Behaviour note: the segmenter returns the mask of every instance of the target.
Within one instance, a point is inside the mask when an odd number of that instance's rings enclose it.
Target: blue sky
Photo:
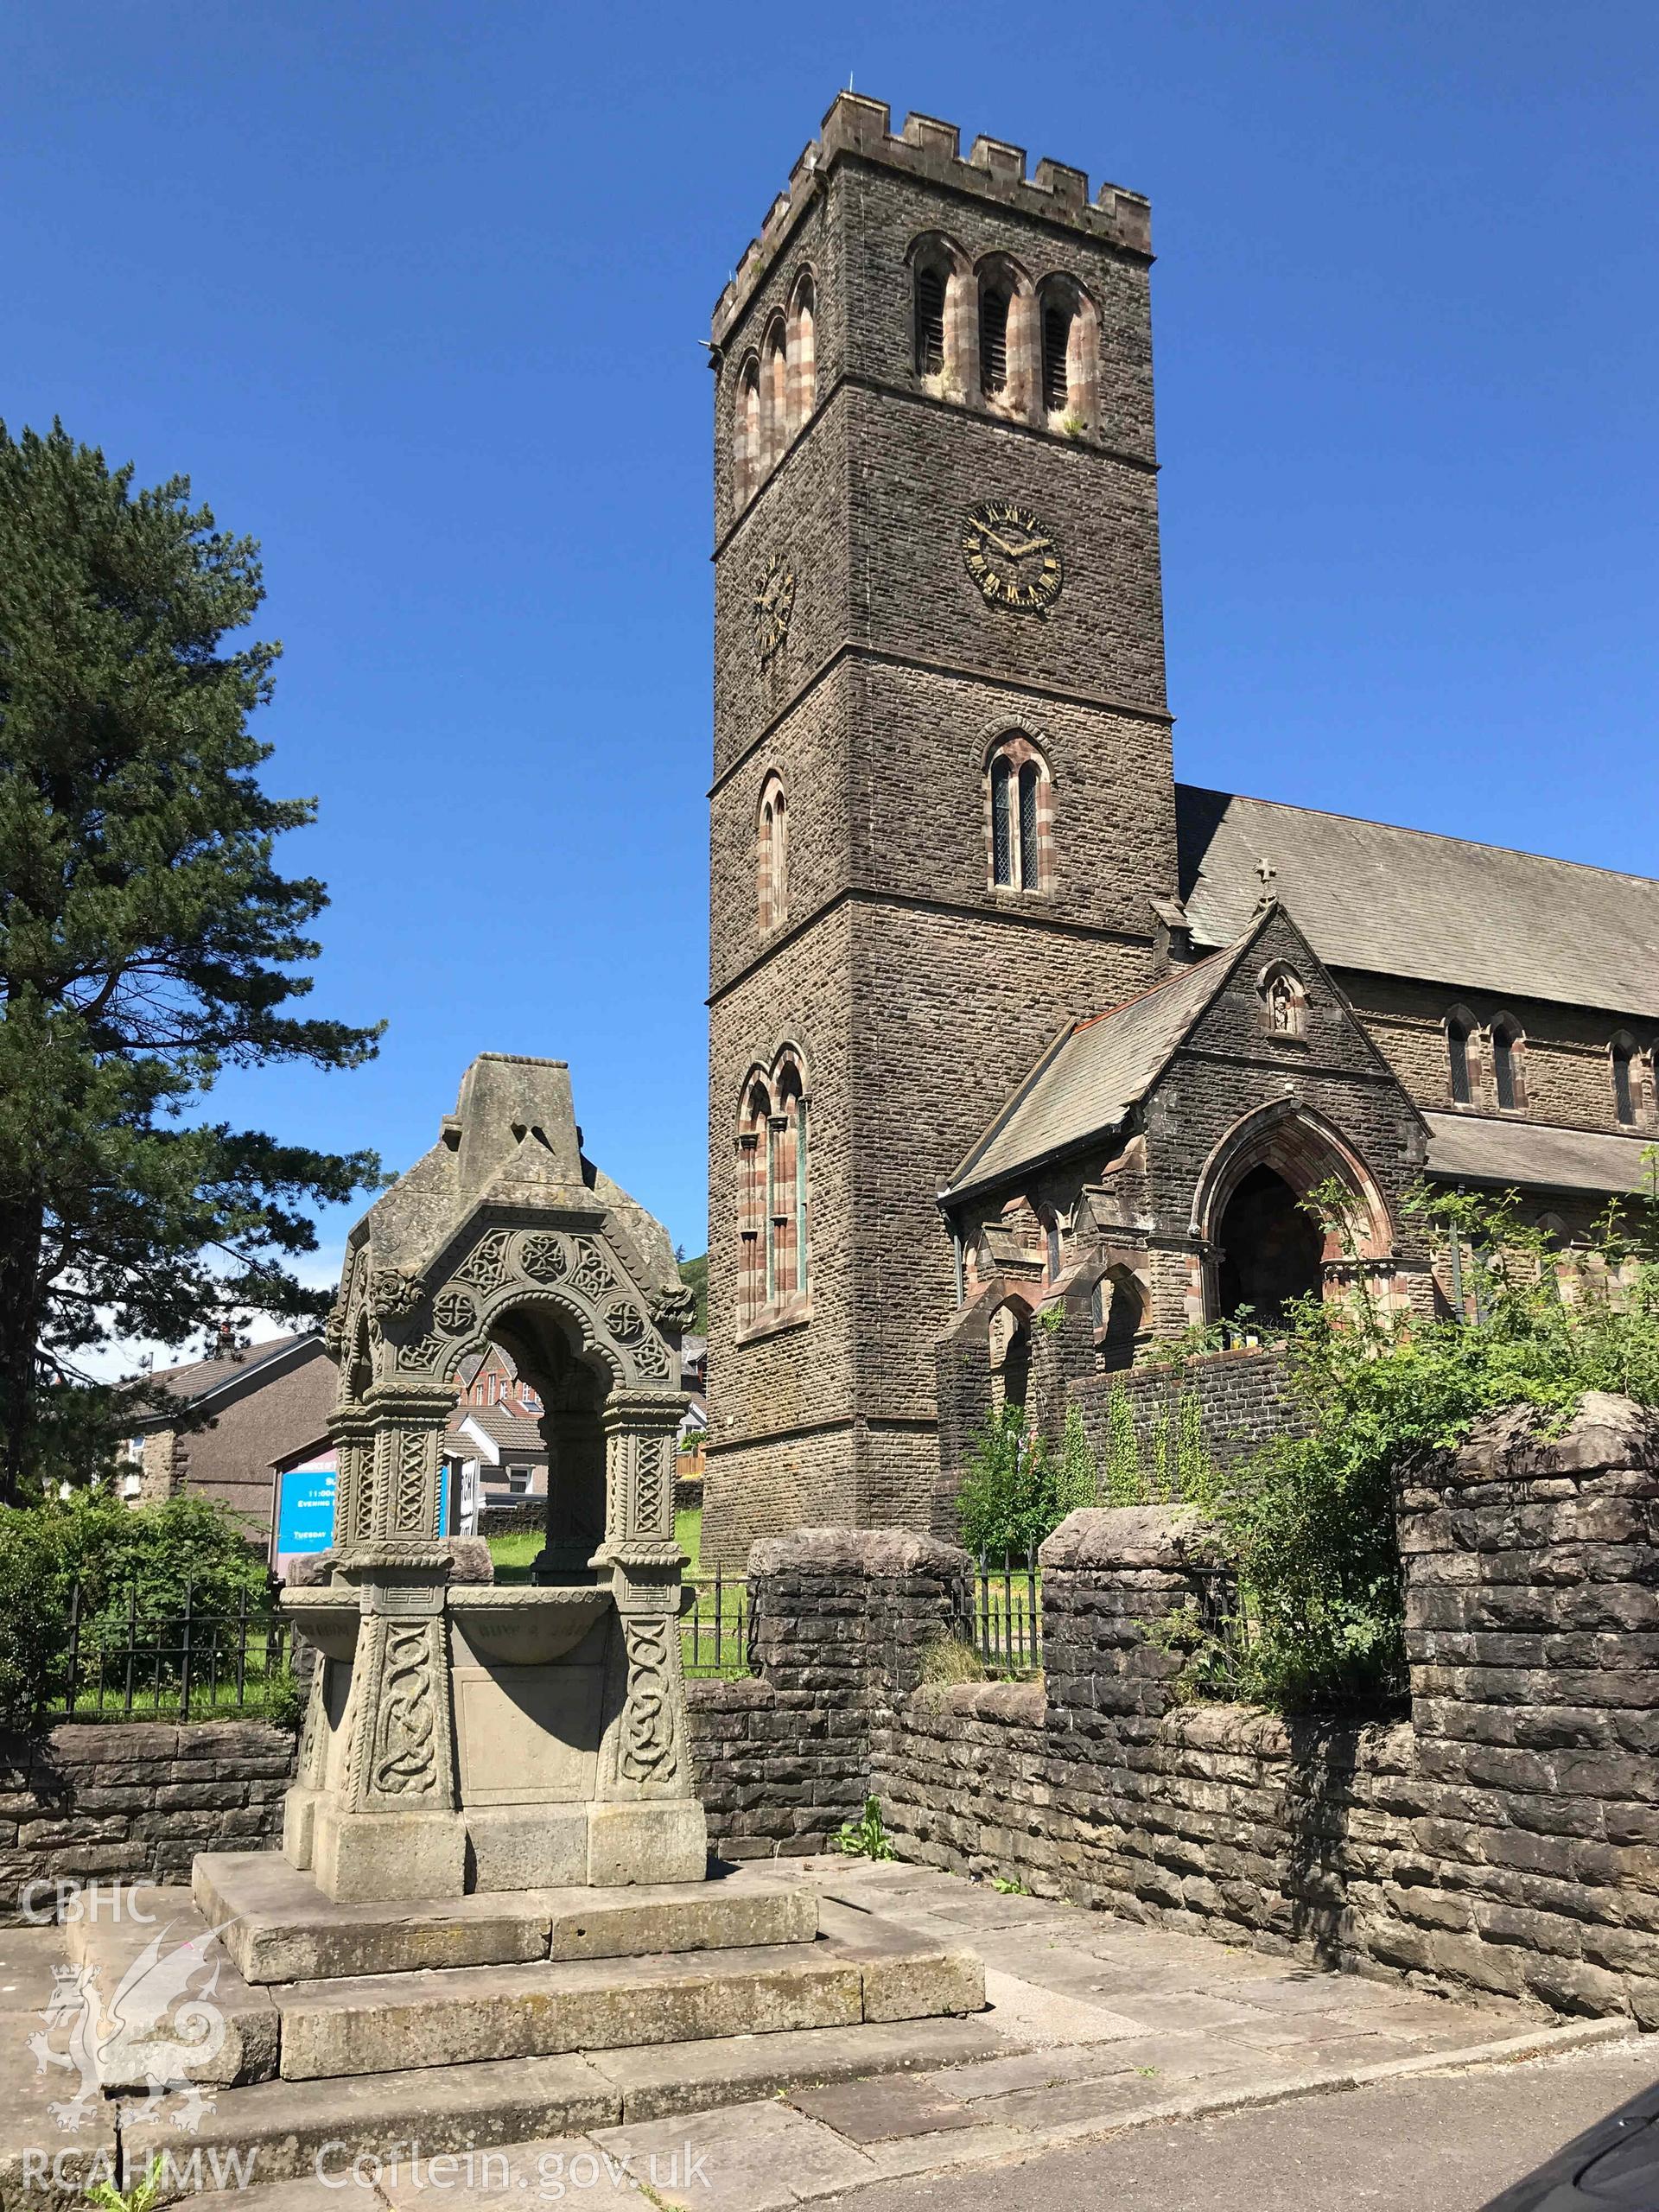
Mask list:
[[[264,540],[270,633],[284,640],[268,782],[321,800],[320,826],[289,842],[287,865],[331,884],[318,1007],[391,1024],[379,1062],[352,1076],[270,1070],[222,1086],[219,1109],[297,1141],[378,1147],[396,1168],[429,1143],[469,1057],[486,1047],[568,1057],[590,1150],[695,1252],[704,1242],[706,791],[710,699],[708,313],[835,91],[844,85],[1025,145],[1151,195],[1171,702],[1184,778],[1658,874],[1653,773],[1659,451],[1659,17],[1650,4],[1120,4],[1077,15],[981,4],[796,10],[434,4],[13,2],[1,22],[0,226],[5,299],[0,412],[13,428],[52,417],[151,479],[184,469],[226,524]],[[321,1224],[332,1266],[345,1219]]]

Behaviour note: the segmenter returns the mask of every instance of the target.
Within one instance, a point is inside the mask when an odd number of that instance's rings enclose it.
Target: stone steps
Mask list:
[[[747,1869],[696,1883],[485,1893],[423,1904],[334,1904],[277,1853],[200,1854],[192,1873],[194,1904],[247,1982],[255,1986],[512,1963],[638,1956],[658,1952],[689,1953],[810,1942],[818,1930],[817,1899],[802,1888]]]
[[[280,2074],[291,2082],[429,2067],[833,2027],[976,2011],[984,2005],[982,1968],[971,1954],[925,1947],[868,1922],[852,1934],[823,1936],[812,1942],[632,1958],[538,1962],[343,1978],[276,1986],[272,1992],[280,2018]]]
[[[198,2127],[188,2130],[172,2117],[143,2119],[123,2101],[122,2171],[128,2184],[143,2176],[152,2158],[163,2158],[162,2200],[315,2177],[319,2169],[337,2178],[359,2153],[384,2161],[416,2144],[422,2158],[570,2135],[590,2129],[664,2118],[772,2095],[779,2090],[971,2063],[1007,2050],[1007,2040],[977,2018],[929,2018],[732,2037],[620,2050],[499,2059],[441,2069],[423,2067],[359,2076],[294,2082],[275,2080],[219,2093]]]

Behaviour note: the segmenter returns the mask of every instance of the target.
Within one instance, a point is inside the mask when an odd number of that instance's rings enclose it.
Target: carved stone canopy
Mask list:
[[[353,1228],[328,1338],[340,1377],[332,1428],[339,1459],[334,1583],[289,1594],[289,1611],[322,1652],[283,1847],[334,1897],[385,1898],[582,1881],[686,1878],[702,1871],[706,1828],[690,1783],[677,1626],[683,1556],[673,1536],[673,1461],[682,1408],[677,1345],[685,1300],[666,1235],[655,1220],[583,1157],[564,1063],[486,1053],[473,1063],[436,1143]],[[550,1468],[547,1541],[531,1589],[456,1589],[443,1486],[444,1438],[461,1363],[496,1341],[540,1391]]]

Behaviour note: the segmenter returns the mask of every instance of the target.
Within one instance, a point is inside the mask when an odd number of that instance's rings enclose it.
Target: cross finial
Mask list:
[[[1257,874],[1265,892],[1267,887],[1277,877],[1277,871],[1266,858],[1262,857],[1256,862],[1254,872]]]

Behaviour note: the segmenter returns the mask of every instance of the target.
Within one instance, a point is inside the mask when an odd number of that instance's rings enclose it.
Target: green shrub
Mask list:
[[[70,1595],[77,1582],[80,1590],[79,1637],[82,1652],[126,1649],[131,1615],[136,1611],[141,1640],[164,1647],[179,1642],[187,1587],[193,1616],[235,1616],[245,1600],[250,1612],[266,1605],[274,1587],[264,1558],[252,1549],[235,1520],[220,1507],[199,1498],[181,1497],[134,1510],[106,1492],[79,1492],[65,1503],[52,1501],[28,1508],[0,1509],[0,1710],[18,1713],[39,1683],[48,1694],[57,1686],[67,1653]],[[147,1664],[145,1680],[155,1681],[155,1668]]]
[[[1095,1483],[1090,1473],[1088,1498],[1067,1497],[1082,1480],[1082,1459],[1064,1451],[1058,1460],[1045,1438],[1029,1423],[1025,1408],[1005,1405],[974,1443],[966,1478],[957,1502],[962,1543],[978,1557],[1027,1559],[1077,1503],[1095,1503]],[[1088,1449],[1079,1415],[1077,1433],[1084,1453]]]
[[[1333,1707],[1385,1708],[1405,1695],[1402,1581],[1394,1506],[1398,1480],[1414,1462],[1457,1446],[1482,1417],[1518,1405],[1533,1406],[1545,1426],[1560,1427],[1586,1390],[1605,1390],[1659,1406],[1659,1254],[1650,1201],[1603,1219],[1572,1298],[1563,1298],[1548,1238],[1520,1221],[1517,1200],[1421,1192],[1408,1201],[1444,1244],[1458,1240],[1465,1276],[1479,1287],[1476,1319],[1383,1315],[1362,1293],[1348,1306],[1304,1300],[1294,1313],[1287,1340],[1290,1384],[1308,1433],[1274,1442],[1208,1499],[1237,1569],[1249,1637],[1238,1666],[1245,1694],[1284,1710]]]

